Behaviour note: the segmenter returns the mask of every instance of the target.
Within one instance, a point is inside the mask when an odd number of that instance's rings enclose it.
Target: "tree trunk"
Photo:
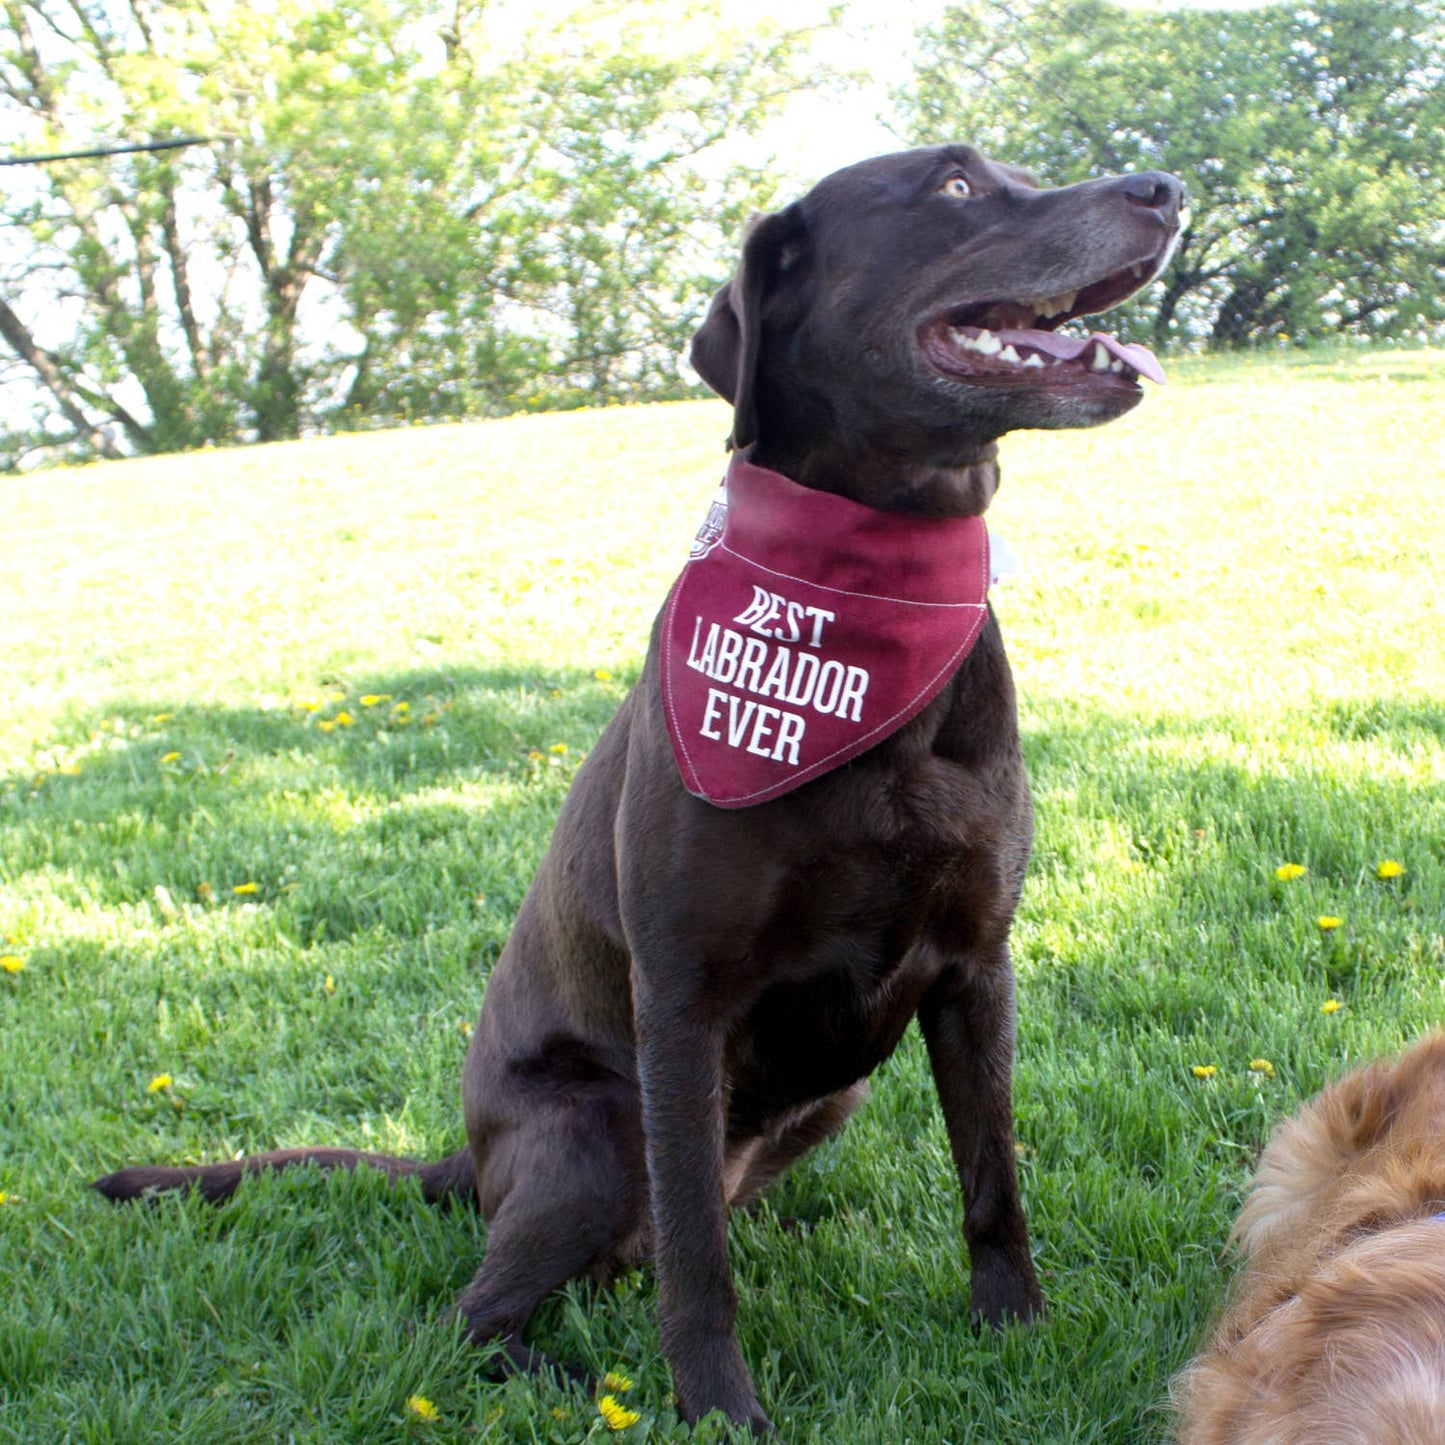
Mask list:
[[[22,321],[4,300],[0,298],[0,335],[29,366],[54,397],[62,413],[75,428],[77,434],[92,446],[101,456],[118,459],[123,454],[103,428],[92,423],[84,412],[79,394],[67,379],[56,358],[37,344]]]

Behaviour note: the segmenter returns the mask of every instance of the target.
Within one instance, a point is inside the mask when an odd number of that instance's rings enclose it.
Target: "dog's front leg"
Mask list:
[[[759,1432],[769,1428],[734,1336],[736,1298],[728,1265],[723,1174],[725,1112],[723,1078],[724,1031],[720,1021],[708,1019],[698,991],[679,984],[680,974],[696,980],[701,970],[681,969],[673,959],[661,982],[648,978],[646,966],[633,969],[639,1079],[651,1196],[661,1341],[671,1369],[681,1412],[690,1423],[715,1409]]]
[[[1006,942],[987,956],[971,956],[948,967],[921,1001],[918,1016],[927,1046],[964,1202],[964,1231],[970,1259],[970,1312],[976,1320],[998,1325],[1012,1318],[1027,1321],[1042,1313],[1043,1301],[1033,1266],[1017,1182],[1011,1085],[1015,1035],[1014,989]]]

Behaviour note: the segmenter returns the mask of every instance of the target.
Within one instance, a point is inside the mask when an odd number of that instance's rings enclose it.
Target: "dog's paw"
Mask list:
[[[672,1367],[680,1413],[689,1426],[695,1426],[708,1415],[721,1414],[735,1426],[747,1426],[755,1436],[770,1434],[774,1428],[760,1405],[749,1374],[734,1341],[728,1339],[690,1354]]]
[[[776,1429],[755,1399],[745,1413],[738,1413],[722,1407],[715,1407],[701,1415],[684,1414],[687,1423],[692,1430],[707,1420],[726,1419],[732,1426],[746,1426],[755,1438],[775,1437]]]
[[[1011,1324],[1028,1325],[1043,1318],[1045,1311],[1044,1300],[1031,1264],[1027,1260],[1021,1265],[1001,1255],[975,1259],[971,1272],[970,1287],[970,1316],[975,1325],[1001,1328]]]

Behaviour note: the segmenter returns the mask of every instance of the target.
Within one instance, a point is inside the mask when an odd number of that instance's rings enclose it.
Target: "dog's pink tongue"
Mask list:
[[[1107,334],[1096,332],[1085,338],[1063,335],[1056,332],[1030,329],[1026,330],[1000,330],[994,334],[1005,344],[1021,345],[1065,361],[1073,361],[1084,355],[1097,343],[1111,356],[1120,360],[1140,374],[1159,384],[1165,384],[1166,376],[1161,364],[1149,348],[1139,343],[1124,343]]]

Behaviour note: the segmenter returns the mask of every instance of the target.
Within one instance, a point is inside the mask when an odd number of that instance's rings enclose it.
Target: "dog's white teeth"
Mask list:
[[[1090,364],[1090,370],[1097,372],[1107,371],[1110,366],[1110,358],[1102,343],[1096,342]]]
[[[1031,353],[1023,359],[1021,364],[1026,368],[1041,368],[1045,365],[1043,359],[1036,353]]]
[[[1036,316],[1041,319],[1048,319],[1067,312],[1072,309],[1078,293],[1075,291],[1050,297],[1041,297],[1023,301],[1024,305],[1033,310]]]
[[[976,339],[975,348],[985,355],[998,355],[1003,349],[1002,344],[990,330],[982,329]]]
[[[1008,362],[1016,364],[1020,362],[1020,356],[1014,347],[1010,344],[1002,348],[998,354],[998,359]]]
[[[1121,373],[1124,369],[1124,363],[1120,360],[1116,358],[1110,363],[1109,370],[1114,373]]]

